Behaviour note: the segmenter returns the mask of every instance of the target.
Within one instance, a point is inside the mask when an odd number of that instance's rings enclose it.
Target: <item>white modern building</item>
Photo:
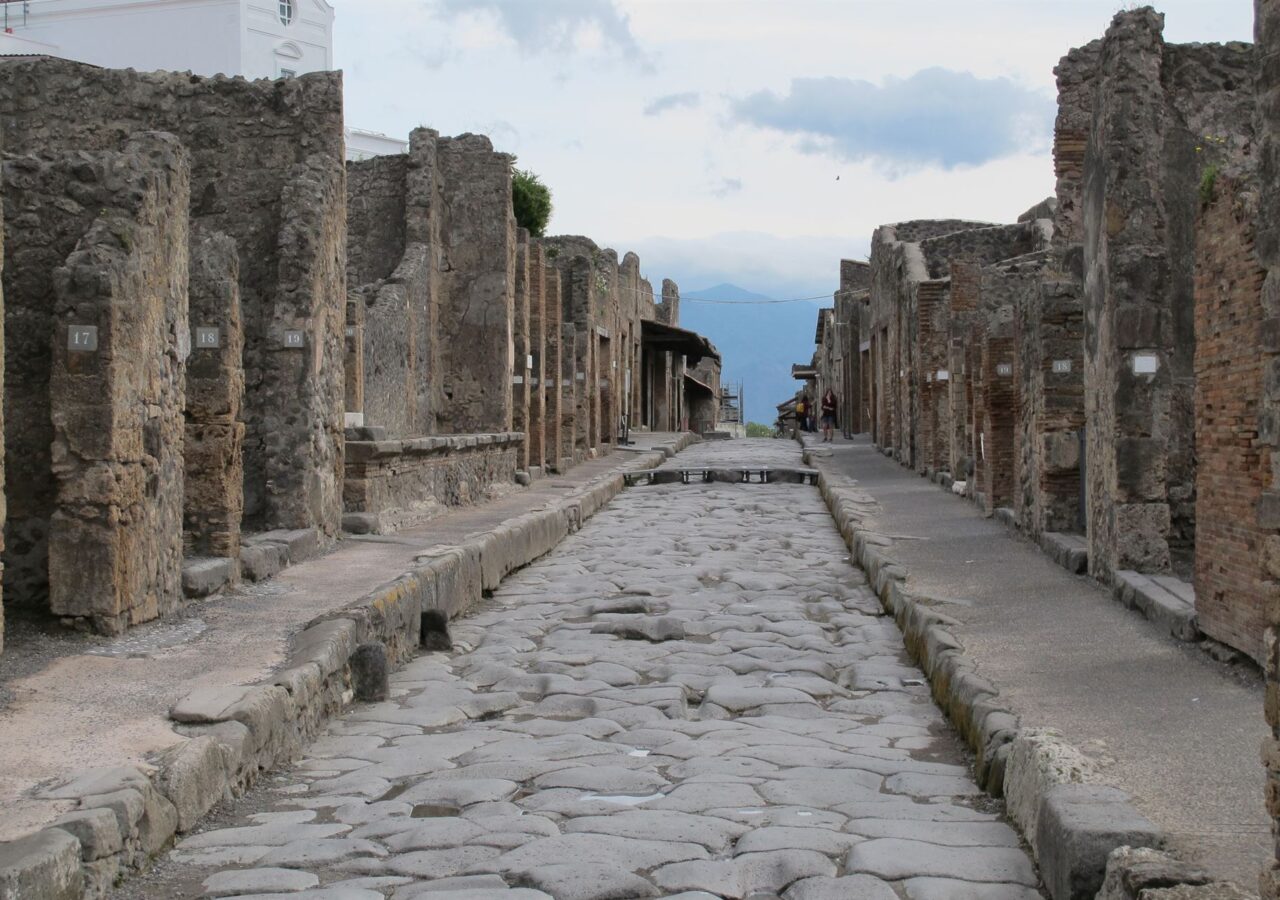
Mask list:
[[[334,9],[327,0],[0,0],[0,54],[33,54],[52,55],[111,68],[181,71],[207,76],[221,74],[251,79],[292,77],[333,68]],[[404,152],[408,143],[373,132],[347,129],[348,159]]]
[[[107,67],[152,70],[189,71],[201,75],[240,75],[250,79],[288,77],[332,68],[334,10],[326,0],[28,0],[6,3],[9,27],[15,37],[58,47],[60,56]]]

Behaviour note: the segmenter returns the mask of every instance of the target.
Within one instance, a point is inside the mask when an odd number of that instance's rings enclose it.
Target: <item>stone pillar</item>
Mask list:
[[[564,472],[563,427],[564,407],[562,395],[564,389],[563,370],[563,340],[560,272],[548,265],[544,271],[545,280],[544,333],[546,348],[543,389],[546,411],[545,436],[545,454],[546,465],[557,472]]]
[[[544,251],[540,243],[532,242],[529,252],[529,341],[534,364],[530,377],[530,389],[528,430],[528,445],[529,465],[545,470],[550,462],[547,452],[547,396],[544,382],[547,376],[548,343],[546,332],[546,293],[547,271]]]
[[[578,384],[576,376],[578,338],[575,326],[570,323],[562,323],[561,328],[560,353],[561,357],[560,384],[560,472],[566,471],[579,460],[577,453],[577,434],[579,429],[580,411]]]
[[[365,303],[360,294],[354,294],[349,297],[346,310],[344,402],[344,426],[363,427],[365,408],[365,364],[364,347]]]
[[[1168,572],[1190,561],[1187,530],[1194,527],[1193,507],[1184,503],[1194,487],[1192,404],[1194,335],[1192,266],[1194,261],[1193,222],[1200,174],[1192,135],[1178,124],[1164,93],[1163,17],[1146,8],[1118,14],[1103,41],[1099,64],[1099,82],[1083,169],[1084,199],[1083,209],[1088,532],[1090,573],[1109,581],[1115,571]]]
[[[530,416],[529,418],[532,345],[530,339],[530,254],[529,232],[520,227],[517,231],[517,244],[514,274],[514,313],[512,322],[513,354],[511,373],[512,409],[512,430],[525,433],[525,439],[517,449],[517,469],[527,470],[530,464],[529,445]]]
[[[239,261],[236,243],[226,235],[193,226],[190,242],[189,315],[192,333],[192,354],[186,366],[186,422],[183,452],[185,468],[184,545],[187,555],[238,558],[241,520],[243,513],[243,425],[241,418],[244,392],[243,341],[239,288]]]
[[[917,284],[916,322],[917,351],[915,356],[919,394],[919,444],[916,467],[921,472],[946,469],[950,466],[949,431],[947,397],[949,382],[939,374],[946,369],[948,322],[948,282],[932,280]]]
[[[50,610],[57,616],[88,619],[101,631],[113,633],[171,610],[181,601],[184,367],[190,350],[187,294],[189,163],[185,149],[168,134],[136,138],[107,164],[113,180],[122,185],[55,274],[53,349],[49,390],[53,434],[52,457],[57,494],[49,535]]]
[[[575,333],[574,350],[573,378],[576,394],[574,455],[576,462],[591,458],[594,443],[596,393],[591,389],[594,370],[593,345],[593,335],[588,331],[577,329]]]
[[[493,152],[491,142],[483,136],[467,135],[439,141],[438,157],[447,211],[441,234],[442,289],[438,327],[444,402],[437,418],[443,433],[503,432],[511,430],[513,411],[512,395],[514,291],[516,259],[516,230],[511,198],[511,157]]]

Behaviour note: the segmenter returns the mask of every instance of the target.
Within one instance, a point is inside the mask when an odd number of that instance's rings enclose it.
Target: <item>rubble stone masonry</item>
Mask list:
[[[1274,452],[1280,437],[1280,377],[1274,364],[1280,343],[1280,236],[1280,0],[1255,0],[1256,69],[1258,76],[1256,108],[1260,189],[1255,245],[1258,262],[1264,275],[1261,293],[1261,312],[1267,363],[1264,370],[1259,416],[1259,441],[1268,449],[1270,485],[1276,485],[1280,455]],[[1261,750],[1266,770],[1266,803],[1273,820],[1273,831],[1280,854],[1280,605],[1275,588],[1280,579],[1280,494],[1272,486],[1263,492],[1256,508],[1256,523],[1263,534],[1263,570],[1271,588],[1265,594],[1264,618],[1266,626],[1262,656],[1266,682],[1265,715],[1272,734]],[[1263,873],[1259,882],[1264,900],[1280,899],[1280,862],[1274,862]]]
[[[243,327],[239,296],[239,257],[235,242],[224,234],[207,231],[197,225],[191,231],[189,258],[189,317],[193,335],[191,355],[186,365],[186,425],[183,452],[185,465],[184,540],[186,555],[234,558],[239,556],[241,518],[243,514],[243,468],[242,451],[244,425],[241,420],[244,394]]]
[[[443,183],[449,186],[446,212],[441,226],[442,296],[437,326],[444,396],[437,414],[437,432],[454,434],[510,431],[513,412],[511,373],[513,369],[513,325],[515,294],[516,230],[511,195],[510,156],[494,152],[489,139],[478,134],[440,140],[438,164]]]
[[[53,276],[52,330],[41,344],[50,355],[48,411],[54,428],[51,455],[56,494],[49,526],[49,601],[54,615],[90,619],[99,630],[112,633],[172,610],[181,599],[183,491],[184,369],[190,350],[187,312],[189,167],[186,151],[169,135],[143,135],[129,142],[122,152],[67,156],[44,167],[46,175],[61,175],[66,195],[75,196],[74,184],[92,180],[110,191],[93,208],[93,221]]]
[[[191,155],[191,218],[234,239],[240,254],[240,297],[245,328],[244,524],[250,529],[313,528],[335,536],[341,519],[342,434],[345,308],[345,200],[340,73],[317,73],[273,82],[101,69],[58,59],[13,57],[0,61],[0,105],[6,149],[15,154],[120,149],[132,133],[158,129],[175,134]]]

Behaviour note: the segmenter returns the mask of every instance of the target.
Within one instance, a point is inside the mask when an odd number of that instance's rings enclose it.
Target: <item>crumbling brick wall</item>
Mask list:
[[[1019,403],[1017,388],[1019,380],[1014,333],[1012,305],[1002,304],[987,314],[980,345],[981,399],[975,410],[981,465],[977,488],[982,496],[984,510],[989,516],[996,508],[1012,507],[1018,476],[1018,451],[1016,431]],[[989,275],[983,281],[986,294]]]
[[[244,425],[241,419],[244,393],[243,330],[239,292],[239,255],[234,241],[226,235],[196,226],[192,227],[189,246],[189,317],[193,335],[191,355],[186,366],[186,422],[183,455],[185,467],[184,546],[187,556],[239,557],[241,519],[243,515],[243,469],[242,450]]]
[[[1195,210],[1208,145],[1227,156],[1242,151],[1249,141],[1238,134],[1249,129],[1250,116],[1240,112],[1251,93],[1251,56],[1246,46],[1169,47],[1161,36],[1163,17],[1148,8],[1117,14],[1100,47],[1089,137],[1083,167],[1083,216],[1086,329],[1087,498],[1091,572],[1107,579],[1117,569],[1189,574],[1195,529],[1193,393]]]
[[[1266,368],[1275,351],[1264,331],[1268,326],[1261,312],[1261,290],[1265,274],[1256,254],[1257,190],[1251,180],[1220,175],[1200,213],[1196,254],[1196,408],[1197,486],[1195,582],[1198,624],[1206,634],[1261,660],[1267,596],[1276,589],[1264,571],[1264,532],[1258,527],[1255,513],[1262,495],[1272,487],[1271,450],[1259,440],[1261,403]]]
[[[1020,405],[1017,438],[1018,483],[1015,487],[1014,511],[1020,528],[1034,536],[1046,531],[1082,531],[1080,468],[1080,440],[1084,421],[1083,348],[1083,309],[1079,283],[1061,273],[1037,266],[1017,275],[1020,283],[1015,299],[1015,339],[1017,344]]]
[[[0,62],[0,111],[6,148],[13,153],[119,149],[134,131],[161,130],[175,134],[191,153],[191,217],[235,240],[240,252],[240,290],[245,326],[245,526],[254,529],[314,527],[335,535],[341,519],[345,220],[341,74],[317,73],[275,82],[110,70],[51,58],[7,58]]]
[[[916,469],[921,472],[948,470],[950,465],[950,430],[949,381],[946,377],[949,327],[949,282],[939,278],[919,283],[916,293],[918,347],[915,356],[919,368],[916,376],[919,392],[919,452]]]
[[[513,328],[516,249],[516,227],[512,207],[511,156],[494,152],[488,137],[468,134],[438,142],[438,171],[447,192],[447,212],[441,224],[442,290],[437,327],[444,398],[437,413],[437,430],[442,433],[505,432],[511,429],[512,411]]]
[[[39,561],[28,559],[15,589],[37,596],[46,583],[49,608],[55,615],[86,620],[110,634],[173,609],[181,599],[184,371],[191,344],[187,313],[189,164],[185,151],[170,135],[148,134],[128,141],[120,152],[79,153],[9,160],[5,166],[6,195],[12,194],[10,296],[17,333],[30,341],[22,357],[45,381],[32,378],[10,385],[5,400],[28,421],[49,423],[40,431],[51,438],[47,454],[26,462],[35,483],[18,491],[22,512],[47,530],[47,582],[40,583]],[[23,452],[33,436],[20,435],[9,451]],[[37,243],[46,243],[47,252],[26,252]],[[69,242],[75,247],[60,260],[56,259]]]
[[[1073,49],[1061,59],[1054,70],[1058,93],[1058,107],[1055,121],[1053,151],[1056,186],[1056,206],[1053,219],[1055,241],[1066,244],[1079,243],[1083,238],[1082,219],[1082,201],[1084,158],[1092,121],[1093,98],[1102,40],[1097,40],[1081,48]]]

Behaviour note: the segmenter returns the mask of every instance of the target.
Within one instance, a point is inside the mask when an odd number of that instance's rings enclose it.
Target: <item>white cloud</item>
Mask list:
[[[894,171],[936,164],[946,168],[977,165],[1027,150],[1046,150],[1050,143],[1055,106],[1053,98],[1005,78],[980,78],[970,73],[931,67],[904,78],[888,77],[881,83],[832,76],[794,79],[786,96],[765,90],[732,101],[731,114],[736,121],[797,136],[801,152],[823,154],[848,161],[873,160]]]
[[[632,33],[628,16],[617,8],[613,0],[437,0],[440,10],[448,16],[475,15],[487,16],[525,53],[538,54],[574,52],[579,49],[598,50],[611,48],[620,52],[625,59],[647,70],[653,65]]]
[[[653,100],[646,104],[643,111],[646,116],[653,116],[673,109],[697,107],[701,101],[701,95],[697,92],[683,92],[664,95]]]

